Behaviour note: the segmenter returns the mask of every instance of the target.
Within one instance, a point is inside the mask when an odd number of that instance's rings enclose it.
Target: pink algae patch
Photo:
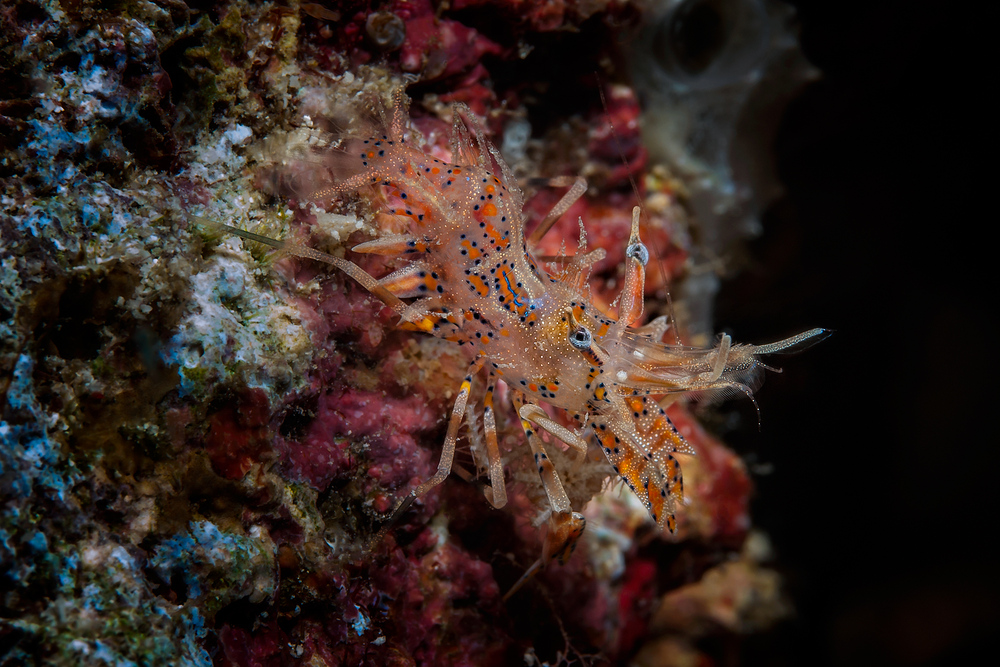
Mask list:
[[[500,619],[503,615],[503,606],[491,566],[450,542],[439,545],[421,557],[416,554],[404,555],[404,551],[394,549],[387,564],[371,573],[372,582],[377,589],[392,592],[390,615],[397,631],[394,640],[400,652],[410,656],[419,664],[478,665],[509,665],[509,656],[505,655],[509,640],[500,623],[483,622],[487,619]]]
[[[260,389],[247,389],[239,395],[235,403],[209,416],[209,430],[205,440],[205,447],[215,471],[224,478],[233,480],[242,478],[252,467],[254,463],[270,455],[271,449],[268,426],[270,407],[266,393]]]
[[[567,14],[573,10],[571,3],[564,0],[455,0],[452,4],[452,9],[459,10],[480,6],[492,5],[527,26],[532,30],[542,32],[557,30],[563,27]]]
[[[257,629],[252,633],[240,627],[225,625],[218,631],[218,640],[221,651],[220,661],[215,664],[243,665],[252,665],[256,667],[278,667],[285,662],[283,655],[287,650],[288,636],[273,621]]]
[[[485,54],[500,55],[504,50],[496,43],[481,34],[476,30],[454,20],[435,16],[435,11],[428,0],[414,0],[408,4],[407,12],[399,12],[406,23],[406,39],[400,51],[400,66],[403,71],[421,72],[426,80],[445,78],[462,72],[477,65]]]
[[[620,622],[618,637],[618,653],[625,655],[629,655],[647,634],[649,619],[649,610],[653,606],[656,593],[656,579],[658,571],[656,562],[643,558],[636,558],[629,565],[625,573],[618,598],[618,610]]]
[[[380,391],[343,388],[323,395],[319,399],[314,420],[300,442],[284,442],[287,473],[322,491],[335,479],[351,475],[364,459],[364,471],[370,480],[392,490],[412,481],[429,477],[432,471],[431,452],[418,444],[418,437],[430,431],[437,432],[439,413],[427,405],[423,396],[392,397]]]

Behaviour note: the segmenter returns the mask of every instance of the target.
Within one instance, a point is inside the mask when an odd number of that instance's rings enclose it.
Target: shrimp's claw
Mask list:
[[[548,532],[543,545],[542,561],[547,563],[557,559],[564,566],[575,549],[586,527],[586,518],[578,512],[564,512],[559,514],[553,513],[549,520]]]
[[[546,564],[558,558],[560,564],[565,565],[575,549],[586,527],[586,518],[578,512],[554,512],[550,517],[547,535],[543,544],[543,552],[541,558],[534,562],[503,597],[503,601],[507,601],[514,594],[526,583]]]

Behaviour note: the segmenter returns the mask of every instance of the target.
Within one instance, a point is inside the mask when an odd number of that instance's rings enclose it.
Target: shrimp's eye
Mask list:
[[[584,350],[590,348],[592,343],[592,333],[585,327],[581,326],[570,333],[569,338],[570,343],[577,349]]]
[[[648,263],[649,257],[649,252],[645,245],[641,243],[634,243],[636,244],[629,245],[626,250],[626,255],[634,259],[644,266]]]

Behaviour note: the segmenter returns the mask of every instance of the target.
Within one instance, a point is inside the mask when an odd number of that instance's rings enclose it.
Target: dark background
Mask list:
[[[728,437],[741,451],[773,465],[773,472],[757,478],[754,519],[771,536],[797,610],[797,618],[747,645],[744,664],[805,665],[929,665],[978,664],[1000,636],[1000,576],[995,539],[998,510],[994,482],[1000,462],[996,429],[985,426],[995,413],[997,366],[992,337],[996,299],[993,284],[995,210],[982,212],[972,202],[985,199],[990,164],[987,87],[996,88],[996,73],[976,77],[978,26],[989,19],[958,3],[797,1],[804,53],[824,74],[788,108],[775,148],[787,195],[764,215],[764,235],[752,243],[753,265],[722,289],[718,325],[747,341],[764,342],[816,325],[835,329],[835,336],[800,355],[780,360],[787,372],[770,376],[758,397],[763,423]]]

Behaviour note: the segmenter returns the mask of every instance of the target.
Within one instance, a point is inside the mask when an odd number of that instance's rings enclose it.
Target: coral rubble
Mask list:
[[[514,497],[506,511],[491,510],[473,482],[453,479],[418,500],[394,532],[375,540],[385,514],[400,495],[433,472],[450,404],[468,361],[461,350],[443,341],[398,330],[391,313],[348,277],[302,260],[271,256],[250,242],[216,236],[201,220],[230,222],[339,253],[380,230],[364,201],[337,201],[323,208],[295,196],[309,176],[279,164],[321,142],[331,123],[359,123],[360,98],[386,100],[394,88],[409,85],[415,126],[433,152],[447,152],[449,104],[462,100],[481,116],[523,182],[584,173],[593,187],[544,240],[544,253],[576,246],[582,216],[591,246],[608,250],[592,276],[594,299],[607,306],[615,295],[636,181],[650,215],[643,233],[659,259],[647,282],[650,312],[666,312],[663,287],[683,284],[698,248],[697,219],[685,199],[690,186],[667,164],[652,165],[640,137],[640,98],[615,73],[610,55],[620,32],[641,24],[644,7],[625,1],[514,1],[285,3],[151,1],[114,3],[14,0],[0,9],[0,214],[0,643],[8,664],[459,665],[551,664],[572,659],[602,664],[638,655],[691,654],[694,637],[763,627],[783,610],[776,576],[747,554],[749,477],[740,460],[696,423],[683,405],[671,413],[700,456],[687,467],[691,499],[676,542],[663,537],[630,495],[603,489],[609,467],[595,458],[578,467],[555,451],[572,499],[586,508],[593,528],[569,564],[551,568],[506,603],[500,598],[538,554],[545,507],[513,412],[497,415]],[[534,187],[526,211],[534,222],[562,193]],[[464,438],[457,465],[470,477],[479,459],[475,432]],[[562,78],[550,76],[556,57],[579,60]],[[350,255],[375,274],[392,263]],[[596,91],[607,79],[607,114]],[[565,95],[567,84],[593,93]]]

